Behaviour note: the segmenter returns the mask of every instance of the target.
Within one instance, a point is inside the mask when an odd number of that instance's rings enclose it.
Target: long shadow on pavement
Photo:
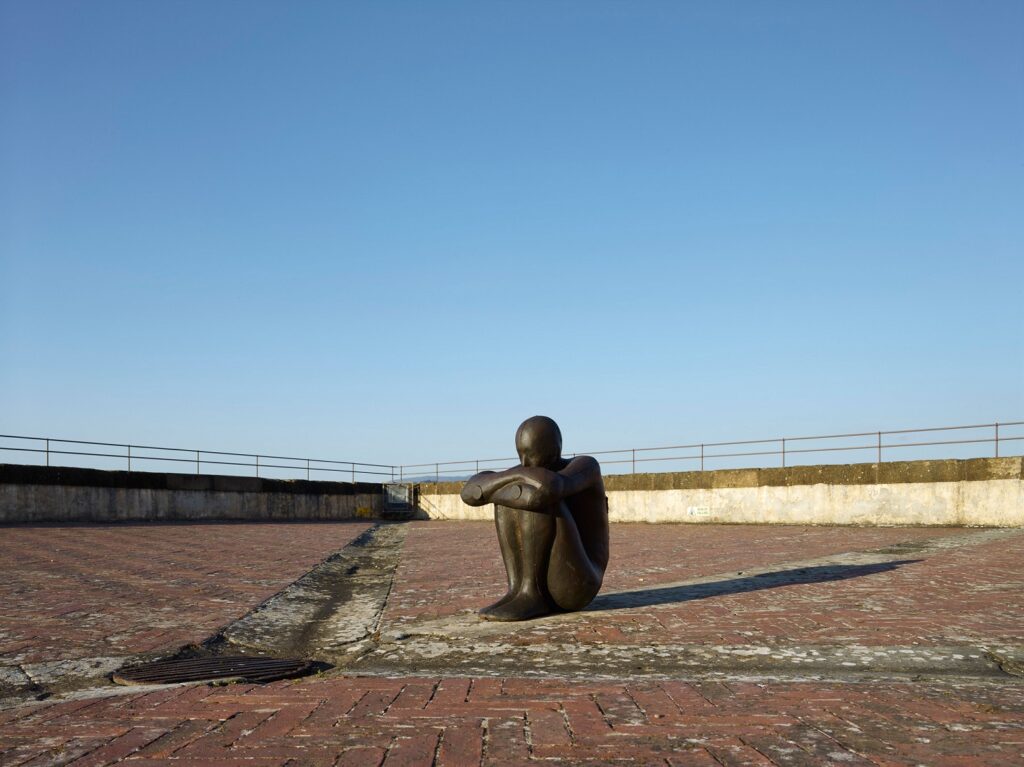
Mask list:
[[[599,611],[621,609],[667,604],[800,584],[806,584],[841,580],[891,571],[901,566],[924,561],[918,559],[858,565],[827,565],[783,570],[744,577],[712,582],[643,589],[597,596],[586,611]]]

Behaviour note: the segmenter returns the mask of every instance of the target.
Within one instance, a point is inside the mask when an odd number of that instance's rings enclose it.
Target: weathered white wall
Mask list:
[[[971,481],[841,485],[825,484],[699,489],[613,490],[608,491],[610,520],[614,522],[761,523],[826,525],[919,525],[1024,526],[1024,482],[1018,478]],[[419,510],[431,519],[484,520],[493,518],[493,506],[469,507],[455,493],[423,493],[419,497]]]

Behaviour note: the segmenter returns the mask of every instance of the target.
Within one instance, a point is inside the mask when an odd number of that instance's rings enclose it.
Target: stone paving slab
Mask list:
[[[192,577],[181,565],[237,573],[236,600],[218,613],[208,601],[187,606],[171,634],[187,643],[207,628],[213,634],[278,590],[275,598],[226,628],[258,642],[295,629],[278,605],[313,600],[302,608],[347,642],[344,652],[317,643],[339,667],[320,676],[266,685],[191,685],[141,689],[100,685],[39,701],[23,697],[0,703],[0,765],[107,764],[253,765],[610,764],[711,765],[1015,765],[1024,763],[1024,572],[1024,530],[615,525],[612,529],[612,563],[605,590],[589,611],[519,624],[480,623],[471,612],[503,592],[503,574],[491,524],[417,522],[376,528],[326,524],[306,526],[229,525],[242,543],[227,556],[196,556],[153,556],[121,527],[59,529],[61,544],[88,530],[106,582],[117,595],[149,583],[154,606],[168,604],[159,584]],[[70,633],[69,663],[99,659],[107,638],[93,630],[77,632],[73,614],[49,640],[28,646],[40,658],[59,646],[60,630]],[[55,556],[52,565],[32,567],[37,604],[50,605],[61,599],[64,564]],[[0,618],[3,630],[17,630],[31,615],[31,598],[14,588],[21,614]],[[360,629],[337,632],[350,604]],[[146,599],[138,598],[137,632],[146,629]],[[23,550],[6,535],[20,529],[7,528],[0,551]],[[105,589],[95,590],[91,605],[103,614]],[[567,666],[558,659],[591,655],[598,660]],[[123,651],[149,653],[152,647],[141,640]],[[433,646],[434,659],[415,649]]]

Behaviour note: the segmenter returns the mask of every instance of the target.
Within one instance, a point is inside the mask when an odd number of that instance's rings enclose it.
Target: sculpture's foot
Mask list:
[[[544,598],[537,595],[526,593],[521,593],[514,596],[507,601],[501,601],[481,610],[479,614],[482,619],[493,621],[521,621],[535,618],[552,613],[552,608]]]
[[[485,617],[494,611],[512,600],[515,595],[512,591],[508,591],[502,598],[490,605],[480,609],[478,612],[482,617]]]

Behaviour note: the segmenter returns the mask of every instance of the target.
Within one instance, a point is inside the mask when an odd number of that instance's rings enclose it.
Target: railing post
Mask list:
[[[352,463],[351,464],[351,479],[353,486],[355,483],[355,470],[354,466],[355,466],[354,462]]]
[[[636,450],[632,448],[632,473],[635,474],[636,470],[636,465],[635,467],[636,459],[636,454],[635,456]]]
[[[46,466],[50,466],[50,457],[49,453],[50,445],[50,439],[45,439],[46,445],[45,444],[46,453]]]
[[[399,468],[399,478],[400,482],[404,482],[404,465],[400,465]]]
[[[477,475],[479,472],[479,460],[476,460],[475,465]]]
[[[128,444],[127,449],[128,472],[131,472],[131,446],[129,445]]]
[[[999,456],[999,424],[997,421],[994,426],[995,426],[995,457],[998,458]]]
[[[259,475],[259,455],[255,455],[255,468],[256,476],[258,479]]]
[[[310,461],[308,458],[306,461],[307,477],[307,481],[311,480],[310,479]]]
[[[700,469],[702,473],[704,470],[704,445],[703,442],[700,446],[701,453],[700,454]]]
[[[782,451],[781,449],[782,461],[782,467],[786,467],[786,463],[785,456],[786,458],[785,447],[786,440],[782,437],[781,441]]]
[[[439,464],[435,464],[435,484],[439,484]]]
[[[880,464],[882,461],[882,444],[881,433],[880,430],[877,434],[877,462]]]
[[[198,449],[196,452],[196,471],[197,475],[200,474],[200,452]]]

